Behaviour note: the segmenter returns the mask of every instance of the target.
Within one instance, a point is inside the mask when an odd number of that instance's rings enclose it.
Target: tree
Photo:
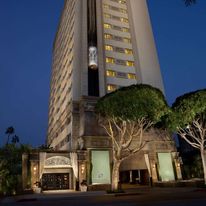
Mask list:
[[[203,168],[205,185],[206,183],[206,156],[205,158],[206,153],[205,148],[206,150],[206,90],[204,89],[205,90],[200,90],[182,95],[182,96],[178,97],[172,106],[173,113],[171,113],[168,123],[168,125],[172,130],[177,132],[180,136],[182,138],[193,147],[199,150],[201,155],[202,162]]]
[[[196,0],[183,0],[186,6],[189,6],[196,3]]]
[[[17,147],[15,144],[6,144],[6,145],[0,148],[0,194],[3,193],[8,195],[9,194],[14,194],[20,190],[21,188],[21,184],[22,158],[22,154],[25,152],[29,152],[31,148],[29,146],[25,145],[22,144]]]
[[[15,131],[13,127],[11,126],[7,128],[5,134],[6,134],[8,135],[7,139],[7,143],[6,144],[10,143],[9,142],[10,135],[14,134]]]
[[[118,189],[119,173],[119,168],[122,161],[128,158],[133,155],[139,151],[144,147],[147,142],[144,138],[144,132],[148,130],[151,126],[160,121],[163,116],[168,113],[168,107],[163,95],[161,91],[148,85],[134,85],[127,87],[122,88],[116,91],[106,95],[100,99],[97,103],[96,108],[96,113],[98,114],[99,120],[100,125],[103,127],[110,138],[112,143],[113,166],[112,173],[112,189],[113,191]]]
[[[16,135],[15,134],[12,138],[12,143],[14,144],[19,143],[19,137]]]

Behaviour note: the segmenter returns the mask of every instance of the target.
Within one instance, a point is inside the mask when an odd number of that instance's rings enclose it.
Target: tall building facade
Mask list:
[[[47,140],[48,144],[58,150],[72,149],[72,126],[73,122],[72,115],[76,103],[80,102],[84,96],[93,96],[100,97],[121,87],[139,83],[149,84],[162,90],[164,90],[154,41],[147,7],[145,0],[83,0],[66,0],[53,47],[53,56],[49,114],[48,135]]]
[[[121,87],[142,83],[151,85],[164,91],[150,20],[148,12],[146,0],[65,0],[64,6],[53,46],[52,71],[51,82],[47,144],[54,150],[33,153],[32,155],[24,155],[23,160],[24,169],[23,174],[24,178],[23,185],[27,185],[27,176],[31,173],[31,185],[40,180],[43,189],[75,189],[76,182],[86,182],[90,189],[101,189],[101,185],[105,187],[111,185],[112,155],[112,146],[109,138],[103,129],[99,126],[94,111],[95,104],[100,97]],[[143,138],[153,140],[144,147],[142,151],[122,162],[120,169],[120,182],[125,183],[135,183],[148,184],[150,179],[154,182],[181,179],[181,174],[179,157],[174,143],[166,133],[151,129]],[[27,165],[30,160],[30,169]]]

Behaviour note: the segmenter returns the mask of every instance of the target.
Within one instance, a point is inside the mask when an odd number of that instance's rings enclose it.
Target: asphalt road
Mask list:
[[[143,191],[139,190],[133,191],[123,195],[117,196],[105,194],[104,192],[73,193],[38,195],[23,196],[12,198],[7,198],[2,200],[0,204],[2,206],[49,206],[151,206],[206,206],[206,190],[197,189],[193,188],[154,188]]]

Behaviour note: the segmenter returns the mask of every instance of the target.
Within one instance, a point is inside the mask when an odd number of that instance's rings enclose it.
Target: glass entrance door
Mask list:
[[[43,174],[42,177],[42,189],[45,190],[54,190],[69,189],[69,174],[67,173],[59,173],[53,174],[55,173],[51,173],[47,174]]]

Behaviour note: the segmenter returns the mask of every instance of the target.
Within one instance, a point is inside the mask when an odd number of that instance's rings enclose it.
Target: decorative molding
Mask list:
[[[46,160],[44,166],[46,168],[64,168],[73,167],[71,166],[71,162],[70,158],[69,158],[62,156],[54,156],[52,157],[51,157],[47,159]]]

